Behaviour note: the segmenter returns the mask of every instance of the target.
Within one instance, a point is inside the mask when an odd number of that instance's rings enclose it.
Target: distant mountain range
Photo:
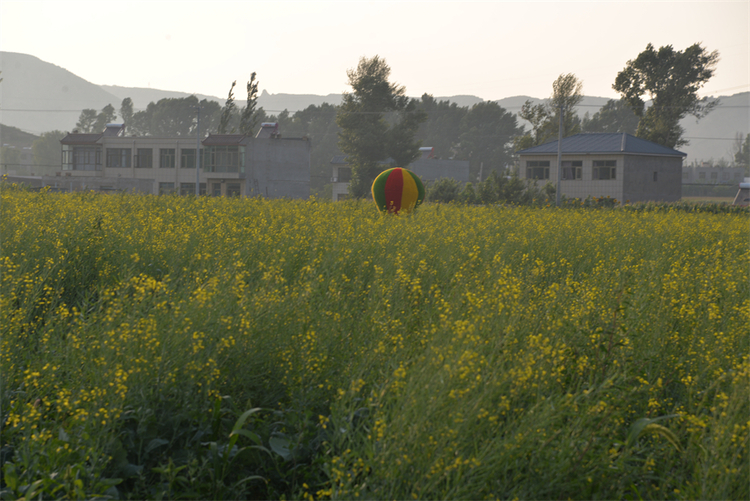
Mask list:
[[[0,52],[0,69],[3,80],[0,84],[0,123],[37,135],[50,130],[71,131],[78,120],[81,110],[88,108],[99,110],[110,103],[118,110],[123,99],[130,96],[136,110],[143,109],[151,102],[164,98],[188,97],[190,93],[144,88],[134,88],[93,84],[62,68],[29,55],[9,52]],[[680,149],[689,155],[687,162],[724,158],[730,161],[736,133],[750,134],[750,91],[730,96],[720,96],[721,105],[699,122],[690,116],[681,122],[690,144]],[[317,95],[307,94],[270,94],[264,89],[258,99],[258,105],[271,115],[286,110],[292,113],[312,105],[340,104],[342,94]],[[608,98],[586,96],[576,111],[582,118],[585,113],[592,115],[608,102]],[[544,100],[527,96],[514,96],[495,101],[501,106],[512,113],[518,113],[526,99],[536,103]],[[462,107],[469,107],[484,101],[479,97],[467,95],[435,97],[438,101],[450,101]],[[206,99],[224,103],[225,97],[197,95],[198,99]],[[237,106],[244,106],[244,102],[237,99]]]

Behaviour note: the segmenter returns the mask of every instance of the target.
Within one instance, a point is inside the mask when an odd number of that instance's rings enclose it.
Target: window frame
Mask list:
[[[543,180],[550,180],[550,161],[546,160],[526,160],[526,179]],[[541,173],[541,177],[536,176],[537,173]]]
[[[175,168],[176,148],[160,148],[159,151],[160,158],[159,159],[159,168]]]
[[[570,181],[582,180],[582,174],[583,160],[568,160],[561,162],[562,171],[561,174],[561,180]]]
[[[173,182],[159,182],[158,185],[158,194],[161,195],[167,195],[175,193],[175,183]]]
[[[135,168],[148,169],[153,168],[153,148],[138,148],[137,151],[135,164]]]
[[[592,163],[592,180],[608,181],[617,179],[616,175],[617,167],[617,160],[594,160]],[[607,177],[602,177],[605,172]]]
[[[106,168],[131,168],[132,162],[132,148],[106,148]],[[115,158],[118,162],[114,162]]]

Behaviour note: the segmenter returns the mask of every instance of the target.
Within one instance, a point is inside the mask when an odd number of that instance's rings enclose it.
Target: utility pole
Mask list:
[[[561,190],[562,168],[561,162],[562,152],[562,145],[563,129],[563,118],[564,108],[562,103],[560,107],[559,117],[560,115],[559,124],[558,141],[557,164],[557,175],[556,198],[556,206],[559,207],[561,203]]]
[[[199,104],[196,108],[197,114],[196,141],[196,178],[195,193],[196,197],[200,196],[200,114],[201,108]]]

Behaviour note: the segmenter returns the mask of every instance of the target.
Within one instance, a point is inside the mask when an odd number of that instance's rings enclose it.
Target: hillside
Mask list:
[[[33,142],[39,137],[37,136],[23,131],[15,127],[7,126],[3,124],[0,124],[0,142],[3,146],[8,145],[18,148],[32,147]]]
[[[30,55],[8,52],[0,52],[0,68],[3,80],[0,84],[0,102],[2,106],[0,122],[37,135],[50,130],[70,130],[76,123],[82,109],[87,108],[100,109],[110,103],[119,109],[119,102],[117,98],[99,86],[89,82],[64,69]]]
[[[0,122],[37,135],[50,130],[72,130],[83,108],[100,109],[110,103],[118,110],[123,99],[129,97],[133,100],[135,109],[144,109],[150,102],[165,98],[188,97],[191,93],[145,88],[133,88],[117,86],[99,86],[85,80],[64,69],[29,55],[0,51],[0,69],[4,80],[0,85]],[[689,155],[686,161],[731,159],[736,133],[750,134],[750,91],[730,96],[720,96],[721,105],[699,123],[692,116],[681,121],[690,144],[680,149]],[[340,104],[342,94],[315,95],[309,94],[273,94],[264,89],[258,97],[258,105],[271,114],[277,114],[284,110],[294,113],[311,105]],[[495,101],[501,106],[512,113],[518,113],[526,99],[539,104],[543,99],[526,96],[514,96]],[[609,98],[586,96],[576,111],[582,117],[586,112],[593,116]],[[482,101],[480,97],[462,95],[458,96],[434,96],[437,101],[451,101],[460,106],[471,106]],[[227,96],[196,95],[200,99],[212,100],[223,104]],[[234,95],[241,99],[245,84],[239,82]],[[237,106],[244,106],[245,102],[237,98]]]

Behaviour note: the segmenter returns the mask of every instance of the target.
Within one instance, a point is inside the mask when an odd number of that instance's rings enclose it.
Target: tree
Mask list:
[[[258,88],[259,83],[255,78],[257,72],[253,72],[250,79],[247,84],[247,101],[246,105],[243,109],[240,117],[239,132],[242,134],[252,135],[254,132],[259,118],[256,111]]]
[[[685,130],[679,125],[680,120],[689,114],[699,119],[705,116],[718,104],[717,100],[710,101],[706,98],[698,98],[698,91],[713,75],[720,56],[717,51],[709,52],[699,44],[695,44],[682,51],[675,51],[671,45],[660,47],[657,52],[650,42],[644,51],[634,60],[628,61],[624,69],[618,73],[613,87],[622,97],[640,119],[636,133],[637,136],[671,148],[677,147],[688,143],[682,136]],[[646,109],[644,96],[648,96],[653,104]]]
[[[111,104],[107,104],[97,116],[95,123],[93,125],[93,132],[103,132],[105,129],[107,124],[112,123],[116,120],[117,116],[115,109]]]
[[[448,101],[436,101],[430,94],[423,94],[421,98],[420,107],[426,113],[427,118],[421,125],[416,136],[424,145],[433,147],[435,157],[447,159],[452,158],[456,155],[462,121],[468,112],[468,107],[460,107],[455,103]]]
[[[624,133],[635,134],[638,126],[639,118],[627,104],[624,100],[609,100],[602,108],[591,117],[586,113],[582,121],[581,127],[583,132],[602,133]]]
[[[557,138],[559,131],[559,122],[561,108],[563,111],[563,138],[580,133],[580,121],[574,109],[583,99],[583,84],[573,73],[568,74],[561,74],[553,83],[553,91],[551,99],[548,105],[550,115],[549,132],[551,136]]]
[[[214,101],[203,100],[199,102],[196,96],[192,95],[184,98],[164,98],[155,103],[151,102],[145,109],[134,114],[129,128],[130,132],[136,135],[183,136],[192,136],[196,134],[197,117],[196,110],[199,105],[202,113],[200,126],[202,135],[216,131],[219,123],[221,112],[221,106]]]
[[[117,116],[114,108],[111,104],[107,104],[98,114],[94,109],[84,109],[79,116],[79,119],[75,127],[80,133],[99,133],[103,132],[107,124],[113,122]]]
[[[461,188],[460,182],[451,178],[442,178],[435,181],[427,190],[427,195],[426,197],[428,201],[438,203],[449,203],[459,199]]]
[[[120,114],[125,125],[129,127],[133,117],[134,111],[133,106],[133,102],[131,98],[128,97],[122,100],[120,111]]]
[[[309,139],[311,143],[310,161],[311,181],[310,186],[311,192],[319,196],[323,196],[325,184],[331,181],[331,159],[335,156],[341,154],[337,143],[340,130],[336,122],[337,107],[324,102],[321,106],[311,105],[303,110],[298,111],[288,119],[284,119],[284,113],[280,114],[275,120],[268,120],[279,122],[279,129],[285,135],[292,137],[301,137]]]
[[[493,170],[504,175],[507,165],[512,164],[513,145],[513,139],[523,133],[523,128],[518,126],[515,115],[507,111],[491,100],[474,105],[466,114],[461,121],[459,141],[457,148],[456,159],[469,160],[470,164],[470,174],[473,179],[477,179],[481,168],[484,178]]]
[[[227,99],[223,108],[218,129],[218,134],[225,134],[229,132],[233,132],[234,128],[230,129],[230,123],[236,108],[234,100],[233,90],[236,85],[236,80],[232,82]]]
[[[66,133],[58,130],[43,133],[40,137],[33,142],[32,147],[32,151],[35,165],[40,166],[61,166],[61,149],[60,140],[66,136]]]
[[[96,110],[92,109],[84,109],[79,116],[79,119],[75,126],[79,133],[91,133],[93,130],[93,126],[96,121],[97,115]]]
[[[352,179],[349,186],[350,195],[359,198],[369,193],[372,182],[382,169],[380,163],[386,161],[389,157],[395,161],[397,166],[405,166],[418,157],[420,142],[414,138],[419,126],[427,117],[414,101],[405,96],[405,87],[387,81],[391,71],[384,59],[376,56],[370,58],[361,57],[357,68],[347,70],[348,82],[353,91],[345,93],[336,120],[341,130],[339,134],[339,146],[352,168]]]
[[[573,109],[583,100],[583,84],[573,73],[560,75],[553,83],[553,91],[549,100],[543,104],[534,104],[527,100],[522,107],[519,116],[531,124],[531,131],[516,138],[514,145],[516,150],[528,148],[542,144],[558,138],[560,113],[563,109],[563,138],[579,133],[581,129],[581,121]]]

